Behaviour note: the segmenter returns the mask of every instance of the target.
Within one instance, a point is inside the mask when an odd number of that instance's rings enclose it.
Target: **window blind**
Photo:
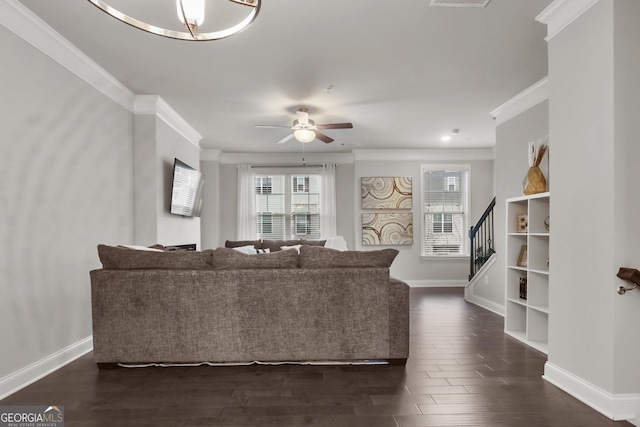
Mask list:
[[[423,227],[424,231],[423,250],[423,255],[465,255],[467,251],[466,246],[468,203],[468,168],[464,165],[459,168],[440,169],[429,167],[423,167],[423,210]]]

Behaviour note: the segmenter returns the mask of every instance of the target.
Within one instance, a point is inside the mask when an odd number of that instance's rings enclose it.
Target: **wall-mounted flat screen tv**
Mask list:
[[[176,158],[174,162],[171,199],[170,213],[187,217],[200,217],[202,202],[202,194],[204,181],[204,177],[202,173]]]

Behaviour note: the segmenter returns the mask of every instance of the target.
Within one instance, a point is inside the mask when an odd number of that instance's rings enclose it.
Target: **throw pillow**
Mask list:
[[[256,248],[262,248],[262,241],[260,240],[246,240],[240,241],[226,240],[225,242],[225,246],[226,248],[230,248],[241,247],[250,245],[255,247]]]
[[[290,246],[281,246],[280,250],[296,250],[297,253],[300,253],[300,249],[302,245],[300,244],[296,245]]]
[[[127,248],[137,250],[147,251],[158,252],[163,252],[163,250],[156,248],[152,246],[149,247],[136,245],[118,245],[118,247]]]
[[[232,249],[245,254],[254,254],[258,253],[256,249],[253,245],[248,245],[246,246],[241,246],[230,248]]]
[[[298,268],[298,255],[296,251],[282,251],[252,255],[245,254],[228,248],[219,248],[213,251],[212,263],[214,269],[257,269]]]
[[[211,269],[211,264],[212,250],[198,251],[176,251],[170,252],[141,250],[103,245],[98,245],[98,255],[104,269],[185,269],[189,270],[198,269]]]
[[[272,252],[280,251],[282,246],[291,246],[299,244],[301,242],[298,240],[263,240],[261,248],[268,249]]]
[[[341,251],[322,247],[312,246],[302,246],[300,249],[300,267],[305,268],[325,268],[348,267],[374,267],[389,268],[399,251],[395,249],[387,249],[371,251]]]

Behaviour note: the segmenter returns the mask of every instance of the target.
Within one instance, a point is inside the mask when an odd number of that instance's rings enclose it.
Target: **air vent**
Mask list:
[[[485,7],[491,0],[431,0],[429,6],[448,7]]]

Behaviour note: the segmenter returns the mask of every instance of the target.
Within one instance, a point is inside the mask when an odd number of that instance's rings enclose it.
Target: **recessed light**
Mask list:
[[[447,142],[451,140],[451,136],[449,135],[444,135],[446,136],[442,136],[441,139],[442,142]]]

